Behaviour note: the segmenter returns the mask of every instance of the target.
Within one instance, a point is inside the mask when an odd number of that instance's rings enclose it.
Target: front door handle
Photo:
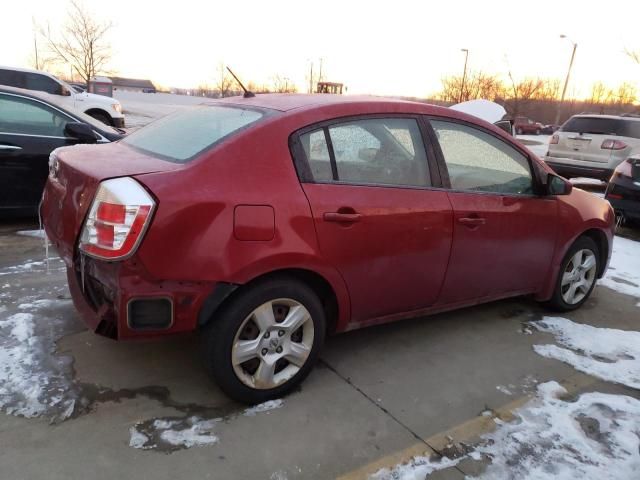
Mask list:
[[[16,151],[22,149],[22,147],[11,145],[0,144],[0,150]]]
[[[324,221],[330,222],[345,223],[352,223],[360,221],[362,215],[358,213],[325,212],[323,216]]]
[[[458,219],[458,222],[466,226],[473,227],[475,227],[486,224],[486,220],[485,218],[477,217],[463,217]]]

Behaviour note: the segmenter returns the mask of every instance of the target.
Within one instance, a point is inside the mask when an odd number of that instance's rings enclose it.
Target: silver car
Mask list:
[[[608,181],[616,167],[630,156],[634,154],[640,153],[640,117],[634,116],[625,116],[580,114],[572,117],[551,137],[548,151],[544,160],[559,174],[567,178],[576,177],[590,177]]]

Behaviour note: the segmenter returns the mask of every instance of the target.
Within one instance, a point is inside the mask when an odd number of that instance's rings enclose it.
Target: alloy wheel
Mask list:
[[[573,305],[577,304],[584,299],[591,289],[595,281],[597,264],[595,255],[593,251],[586,249],[581,249],[576,252],[567,264],[562,277],[561,286],[561,292],[563,300],[569,305]]]
[[[288,381],[299,372],[306,362],[313,346],[314,334],[314,325],[310,313],[301,303],[289,298],[282,298],[265,302],[250,313],[242,323],[235,336],[231,353],[233,369],[239,380],[247,386],[254,389],[272,389]]]

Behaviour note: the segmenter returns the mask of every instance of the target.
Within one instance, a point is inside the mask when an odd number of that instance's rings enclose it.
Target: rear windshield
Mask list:
[[[122,142],[148,153],[176,163],[186,163],[194,159],[203,151],[232,134],[260,120],[266,113],[258,110],[227,106],[200,106],[176,113],[163,118],[125,137]]]
[[[591,117],[572,117],[561,127],[561,131],[569,132],[598,134],[622,136],[636,138],[640,139],[640,121],[620,119]]]

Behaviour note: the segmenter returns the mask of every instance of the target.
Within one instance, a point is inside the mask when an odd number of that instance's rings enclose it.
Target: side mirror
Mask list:
[[[549,173],[547,179],[547,193],[550,195],[568,195],[571,193],[573,186],[569,181],[555,174]]]
[[[70,90],[63,85],[60,85],[60,95],[65,96],[70,96],[71,94]]]
[[[97,142],[98,137],[91,127],[83,123],[77,122],[68,122],[65,126],[64,132],[65,136],[76,139],[79,143],[92,144]]]

